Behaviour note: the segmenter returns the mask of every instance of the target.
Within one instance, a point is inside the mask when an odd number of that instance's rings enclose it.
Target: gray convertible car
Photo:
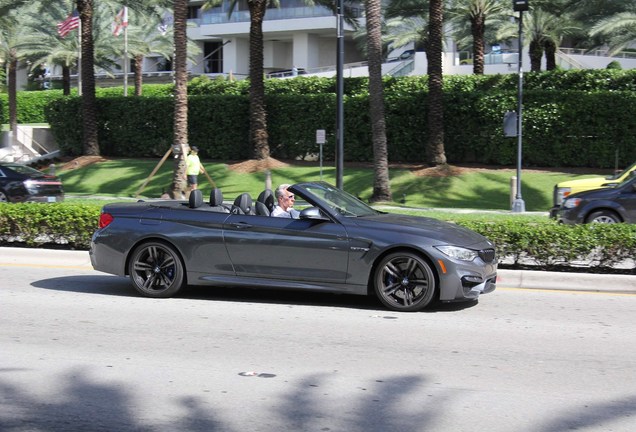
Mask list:
[[[307,182],[293,185],[288,190],[296,195],[296,206],[300,211],[297,218],[282,218],[269,216],[275,201],[270,190],[263,191],[255,202],[248,193],[240,194],[231,204],[225,204],[220,190],[213,190],[209,200],[203,198],[200,190],[193,191],[188,201],[156,201],[108,204],[103,207],[98,229],[93,235],[90,252],[93,267],[102,272],[129,277],[135,289],[143,295],[156,298],[174,296],[186,285],[238,286],[308,290],[376,296],[385,307],[397,311],[419,311],[435,301],[464,301],[477,299],[480,294],[492,292],[496,285],[497,258],[494,245],[484,237],[463,227],[429,218],[384,213],[370,207],[355,197],[324,182]]]

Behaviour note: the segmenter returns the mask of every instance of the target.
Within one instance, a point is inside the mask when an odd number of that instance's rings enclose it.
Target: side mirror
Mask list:
[[[325,216],[321,213],[319,208],[315,207],[311,207],[304,209],[300,212],[300,214],[299,219],[310,220],[314,220],[329,221],[329,218]]]

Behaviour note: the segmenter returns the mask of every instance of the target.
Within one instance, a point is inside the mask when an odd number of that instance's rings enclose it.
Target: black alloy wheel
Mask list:
[[[137,247],[132,254],[129,264],[129,272],[133,286],[138,292],[147,297],[160,298],[171,297],[181,290],[185,283],[184,268],[179,256],[172,246],[159,242],[148,242]]]
[[[433,271],[428,263],[418,255],[408,252],[397,252],[388,255],[379,262],[374,275],[374,289],[380,301],[391,310],[409,312],[421,310],[430,304],[435,294],[436,284]]]

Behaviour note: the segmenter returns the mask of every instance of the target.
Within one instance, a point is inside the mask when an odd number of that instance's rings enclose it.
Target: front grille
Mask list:
[[[484,262],[489,263],[493,262],[496,258],[496,254],[495,249],[491,248],[489,249],[484,249],[479,251],[479,256]]]

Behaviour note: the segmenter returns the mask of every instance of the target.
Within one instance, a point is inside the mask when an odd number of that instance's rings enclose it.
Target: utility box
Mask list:
[[[517,113],[514,111],[509,111],[504,114],[503,125],[504,137],[517,137],[518,134],[517,129]]]

